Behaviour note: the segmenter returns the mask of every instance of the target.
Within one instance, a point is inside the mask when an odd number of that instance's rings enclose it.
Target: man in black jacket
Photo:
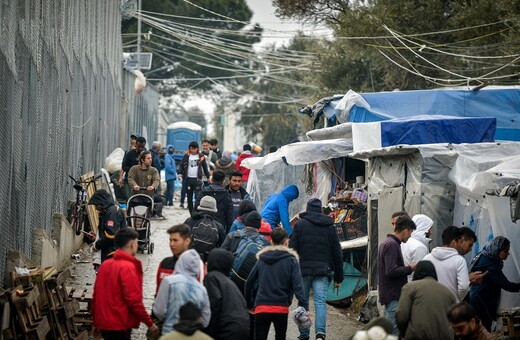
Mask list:
[[[211,318],[209,326],[203,331],[216,340],[245,340],[249,339],[249,323],[250,319],[245,300],[237,286],[230,280],[229,275],[233,264],[234,258],[231,252],[223,249],[213,249],[209,254],[207,265],[207,275],[203,282],[207,290],[210,302],[211,310]]]
[[[123,211],[115,204],[111,195],[105,189],[97,190],[90,199],[88,204],[95,206],[99,213],[98,239],[94,244],[94,251],[101,250],[101,261],[104,261],[114,253],[116,249],[114,242],[115,235],[120,228],[126,227],[126,220]]]
[[[335,288],[339,288],[343,279],[343,263],[342,252],[338,236],[334,227],[332,218],[322,213],[322,205],[319,199],[314,198],[308,201],[306,212],[300,214],[300,219],[296,222],[290,239],[289,246],[297,251],[300,258],[300,264],[303,280],[304,291],[308,299],[311,286],[314,294],[315,316],[315,327],[316,339],[325,339],[326,329],[326,298],[329,281],[329,276],[334,270],[334,284]],[[309,339],[309,329],[300,328],[300,334],[299,339]]]
[[[221,224],[225,227],[226,234],[228,232],[234,220],[233,215],[233,206],[230,193],[223,186],[223,182],[225,178],[225,173],[221,170],[214,170],[212,182],[209,186],[205,187],[200,191],[196,201],[196,206],[198,206],[202,198],[206,196],[210,196],[216,199],[217,205],[217,211],[215,215],[215,219]]]
[[[250,196],[248,192],[241,186],[242,182],[242,174],[239,170],[235,170],[229,175],[230,183],[224,189],[228,190],[231,196],[233,211],[233,221],[239,216],[239,209],[240,203],[244,200],[250,200]]]

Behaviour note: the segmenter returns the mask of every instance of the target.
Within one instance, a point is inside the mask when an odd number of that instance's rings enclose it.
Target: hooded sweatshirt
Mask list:
[[[449,247],[437,247],[432,250],[431,254],[425,256],[423,260],[431,261],[434,265],[438,276],[438,282],[444,285],[452,291],[458,302],[464,298],[468,292],[469,288],[469,281],[468,270],[466,262],[456,249]]]
[[[298,306],[301,306],[308,310],[308,301],[304,293],[300,268],[298,261],[298,256],[294,250],[284,246],[268,246],[261,250],[257,255],[258,261],[249,276],[246,282],[245,293],[245,297],[249,308],[255,308],[255,313],[288,313],[288,308],[292,302],[294,293],[298,301]]]
[[[213,249],[209,255],[207,265],[208,273],[204,281],[204,285],[208,293],[211,309],[211,320],[205,332],[217,340],[238,340],[247,339],[249,335],[249,321],[250,319],[246,304],[242,294],[236,285],[231,281],[229,277],[234,259],[232,253],[223,249]]]
[[[292,228],[290,223],[289,208],[289,203],[299,197],[299,189],[294,185],[289,185],[280,192],[270,195],[261,209],[260,214],[264,220],[270,224],[272,229],[276,228],[279,223],[281,222],[284,229],[291,235],[292,233]]]
[[[171,154],[170,151],[170,147],[174,147],[170,144],[166,147],[167,152],[164,157],[164,161],[165,179],[167,181],[172,180],[176,180],[177,178],[177,173],[175,160],[173,156],[173,151]]]
[[[99,216],[98,239],[95,243],[94,247],[101,251],[101,260],[104,261],[115,252],[116,248],[114,244],[114,239],[115,235],[119,229],[126,226],[126,220],[123,211],[117,206],[115,204],[111,195],[105,189],[101,189],[96,191],[89,201],[89,205],[101,206],[101,211]]]
[[[194,249],[190,249],[183,252],[176,263],[173,275],[167,276],[161,283],[156,298],[155,303],[152,310],[155,317],[165,322],[162,329],[162,334],[165,334],[173,330],[173,326],[179,321],[179,308],[188,302],[192,302],[200,308],[202,315],[202,326],[206,328],[209,323],[211,315],[209,300],[205,287],[196,280],[201,270],[199,254]]]
[[[416,215],[411,219],[415,222],[417,228],[413,232],[411,236],[406,243],[401,243],[401,249],[405,266],[407,266],[413,263],[417,263],[422,260],[425,256],[429,254],[429,250],[428,246],[431,239],[425,236],[432,226],[434,222],[428,216],[421,214]],[[408,275],[408,282],[412,282],[412,275]]]

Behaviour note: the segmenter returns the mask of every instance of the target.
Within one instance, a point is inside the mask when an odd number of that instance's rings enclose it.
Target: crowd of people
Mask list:
[[[416,215],[410,218],[406,212],[397,212],[392,215],[393,232],[379,245],[377,262],[378,272],[378,287],[379,301],[384,307],[384,315],[390,322],[392,335],[406,339],[448,339],[452,338],[481,340],[495,338],[491,335],[492,324],[495,320],[500,299],[501,289],[512,292],[520,292],[520,283],[509,282],[502,271],[503,262],[508,257],[510,245],[508,238],[498,236],[489,241],[471,262],[469,268],[463,256],[469,253],[472,249],[477,237],[473,230],[467,227],[449,226],[442,231],[442,246],[436,247],[429,251],[430,236],[434,222],[426,215]]]
[[[117,249],[102,262],[96,277],[92,306],[95,334],[107,339],[130,339],[132,329],[138,327],[140,322],[147,324],[150,338],[180,339],[187,335],[194,339],[267,339],[271,323],[274,327],[277,339],[285,339],[292,300],[295,295],[301,312],[296,319],[299,323],[300,339],[310,339],[309,292],[313,289],[316,314],[314,326],[316,339],[326,339],[326,308],[325,299],[329,280],[333,279],[338,288],[343,280],[342,252],[332,219],[322,212],[321,201],[313,198],[308,202],[306,211],[295,224],[291,235],[281,226],[274,228],[267,237],[258,232],[263,224],[269,226],[262,218],[251,201],[245,200],[239,205],[242,213],[247,206],[250,212],[240,215],[242,227],[226,234],[221,224],[210,218],[205,225],[196,222],[197,214],[214,217],[217,211],[217,201],[212,196],[203,196],[192,217],[184,223],[173,226],[167,230],[172,255],[162,260],[157,271],[157,284],[156,295],[151,315],[145,312],[142,297],[142,269],[140,261],[134,257],[138,249],[138,233],[132,228],[122,227],[115,234],[112,245]],[[216,224],[218,230],[214,231],[214,244],[209,248],[203,237],[211,232]]]
[[[135,255],[139,247],[139,235],[134,229],[126,227],[124,215],[109,193],[101,188],[90,201],[100,213],[100,224],[94,247],[102,250],[101,263],[97,273],[92,306],[95,334],[106,339],[130,339],[132,329],[142,322],[148,326],[150,338],[179,339],[181,335],[196,339],[267,339],[271,323],[278,339],[285,339],[292,300],[295,295],[299,306],[294,318],[299,327],[300,339],[310,339],[311,318],[309,312],[309,296],[312,288],[316,313],[315,324],[315,339],[326,339],[326,296],[329,280],[333,279],[336,287],[340,286],[343,279],[342,252],[332,219],[323,213],[321,201],[315,198],[308,202],[307,209],[294,224],[289,218],[289,203],[299,196],[298,187],[291,185],[272,195],[259,212],[245,189],[249,173],[241,164],[244,159],[253,157],[250,146],[246,144],[231,170],[229,155],[210,148],[209,141],[204,140],[200,152],[196,141],[191,143],[180,164],[180,175],[168,169],[175,160],[165,157],[167,194],[163,204],[173,205],[169,190],[171,183],[181,176],[186,188],[186,195],[190,216],[184,223],[175,225],[168,229],[171,256],[162,260],[157,271],[155,301],[150,315],[145,312],[142,296],[142,267]],[[151,151],[145,150],[146,141],[142,136],[132,135],[132,149],[126,152],[119,178],[121,187],[131,195],[139,193],[154,197],[161,186],[160,159],[156,156],[161,144],[154,143]],[[155,215],[162,216],[162,207],[154,206]],[[173,151],[168,145],[167,150],[170,155]]]
[[[314,324],[314,339],[326,339],[326,296],[330,281],[338,289],[343,281],[343,257],[339,240],[332,218],[323,213],[322,202],[318,199],[308,200],[306,209],[295,222],[289,218],[289,203],[299,197],[298,187],[290,185],[269,197],[258,212],[243,184],[248,181],[248,169],[241,165],[243,160],[252,156],[249,146],[234,163],[228,154],[211,147],[210,141],[204,140],[200,152],[197,142],[191,142],[181,162],[181,174],[177,175],[172,157],[165,158],[167,194],[163,204],[173,205],[172,182],[181,177],[184,183],[190,217],[182,224],[175,225],[167,230],[172,255],[162,260],[157,271],[156,296],[151,315],[145,309],[142,299],[142,266],[136,256],[139,234],[126,226],[123,213],[106,190],[97,191],[90,201],[100,213],[99,233],[91,236],[101,255],[95,286],[92,306],[95,334],[106,339],[130,339],[131,331],[142,323],[148,326],[150,338],[173,339],[266,339],[272,323],[277,340],[285,339],[292,300],[296,297],[298,308],[294,313],[300,334],[298,339],[311,339],[311,324]],[[510,241],[501,235],[489,241],[471,262],[469,269],[463,255],[470,252],[477,238],[471,228],[450,226],[442,231],[442,246],[429,250],[434,220],[424,215],[409,216],[405,211],[392,214],[393,232],[380,242],[377,255],[379,301],[384,310],[383,328],[388,334],[406,339],[491,339],[492,324],[496,317],[501,289],[513,292],[520,292],[520,283],[510,282],[502,272],[503,263],[509,255]],[[133,148],[126,153],[119,179],[123,190],[152,195],[161,187],[159,172],[160,160],[154,153],[161,149],[155,142],[151,152],[144,150],[146,142],[142,136],[133,136]],[[312,323],[309,311],[309,297],[312,289],[315,311]],[[155,206],[155,214],[162,217],[162,207]],[[362,338],[375,325],[369,324]],[[170,157],[173,150],[167,146]]]

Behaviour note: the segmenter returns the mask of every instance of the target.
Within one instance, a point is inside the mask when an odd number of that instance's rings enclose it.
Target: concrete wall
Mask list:
[[[40,228],[34,229],[33,234],[32,256],[31,261],[34,266],[43,266],[41,267],[54,266],[60,270],[70,260],[70,256],[79,249],[82,244],[83,235],[76,236],[74,231],[68,222],[62,214],[56,213],[53,216],[53,228],[52,235],[49,235],[44,229]]]

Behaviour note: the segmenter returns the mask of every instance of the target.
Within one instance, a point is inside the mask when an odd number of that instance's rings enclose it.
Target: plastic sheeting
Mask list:
[[[442,115],[464,117],[497,117],[496,139],[520,141],[520,122],[518,118],[520,114],[520,87],[516,86],[505,87],[489,86],[477,91],[465,88],[386,92],[358,94],[362,98],[352,95],[346,96],[349,100],[342,104],[341,109],[336,109],[341,100],[331,101],[322,111],[329,117],[337,117],[340,122],[357,122],[375,122],[395,118],[401,118],[420,115]],[[347,114],[342,109],[351,107]]]
[[[260,169],[269,164],[284,158],[287,163],[291,165],[302,165],[314,163],[329,159],[345,157],[349,155],[352,151],[352,141],[344,138],[336,139],[320,141],[313,141],[294,143],[283,146],[274,153],[271,153],[263,157],[254,157],[246,159],[242,162],[242,166],[252,169]]]
[[[282,160],[277,160],[266,165],[259,169],[252,169],[249,177],[247,189],[253,201],[256,205],[259,212],[264,203],[270,195],[279,192],[287,186],[293,184],[297,186],[299,190],[299,197],[290,204],[289,211],[291,217],[305,210],[307,201],[312,198],[319,198],[322,202],[325,207],[328,200],[328,194],[331,188],[331,178],[332,174],[324,164],[311,165],[314,169],[312,180],[316,191],[311,195],[307,193],[307,182],[302,182],[303,175],[305,171],[305,166],[301,165],[294,166],[285,164]]]
[[[352,132],[354,144],[354,151],[369,150],[389,146],[403,144],[413,145],[439,143],[453,143],[457,144],[464,143],[494,142],[496,123],[496,118],[479,118],[459,117],[441,116],[435,115],[431,116],[423,115],[397,119],[387,120],[382,122],[362,123],[352,123]]]
[[[304,165],[295,166],[287,165],[279,159],[266,165],[260,169],[252,169],[249,177],[247,189],[253,202],[257,205],[257,210],[260,211],[267,198],[272,194],[279,192],[287,186],[293,184],[297,186],[299,190],[299,197],[290,203],[289,208],[289,216],[293,217],[305,209],[306,203],[312,196],[306,194],[306,189],[305,184],[300,181],[301,176],[304,170]]]
[[[312,141],[326,140],[335,139],[339,138],[352,139],[352,123],[346,123],[340,124],[335,126],[319,129],[308,131],[306,134],[307,138]]]

